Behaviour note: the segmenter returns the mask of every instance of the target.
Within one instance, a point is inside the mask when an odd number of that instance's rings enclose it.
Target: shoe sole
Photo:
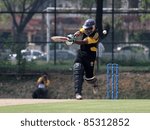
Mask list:
[[[82,100],[82,98],[75,98],[78,100]]]

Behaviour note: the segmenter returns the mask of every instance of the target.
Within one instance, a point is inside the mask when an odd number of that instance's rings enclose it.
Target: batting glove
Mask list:
[[[75,39],[74,35],[73,34],[70,34],[66,36],[70,39],[67,41],[66,42],[67,45],[72,45],[74,43]]]

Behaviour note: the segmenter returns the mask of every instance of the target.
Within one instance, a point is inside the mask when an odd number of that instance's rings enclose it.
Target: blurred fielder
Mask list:
[[[47,73],[44,73],[43,75],[39,77],[36,83],[36,89],[33,93],[32,97],[35,98],[44,98],[42,99],[47,98],[48,98],[48,87],[50,84],[50,79],[49,81]]]

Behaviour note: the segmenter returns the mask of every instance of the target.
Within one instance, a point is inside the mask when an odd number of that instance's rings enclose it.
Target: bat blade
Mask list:
[[[52,41],[57,42],[65,42],[69,40],[69,38],[64,36],[52,36],[51,39]]]

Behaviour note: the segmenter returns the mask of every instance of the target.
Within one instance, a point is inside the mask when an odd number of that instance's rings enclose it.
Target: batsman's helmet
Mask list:
[[[82,26],[85,31],[86,36],[87,35],[89,35],[95,30],[95,26],[96,24],[94,19],[87,19],[83,25],[84,26]]]

